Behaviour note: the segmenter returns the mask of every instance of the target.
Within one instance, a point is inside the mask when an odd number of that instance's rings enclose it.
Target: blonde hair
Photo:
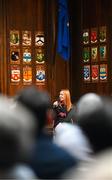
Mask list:
[[[67,112],[68,111],[70,110],[72,106],[71,99],[70,91],[67,89],[64,89],[60,90],[64,93],[65,101],[64,102],[67,108]]]

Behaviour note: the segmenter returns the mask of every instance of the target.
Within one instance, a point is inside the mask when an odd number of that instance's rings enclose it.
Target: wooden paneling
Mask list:
[[[32,43],[31,49],[33,53],[33,61],[35,57],[34,52],[34,37],[35,39],[34,35],[35,31],[42,32],[44,32],[45,38],[45,54],[46,66],[45,64],[46,72],[46,84],[42,86],[38,84],[38,88],[42,89],[46,89],[51,95],[52,101],[57,96],[60,89],[65,88],[69,88],[69,63],[66,62],[61,59],[56,53],[56,39],[57,33],[56,35],[57,29],[57,1],[55,0],[43,0],[45,1],[39,0],[1,0],[0,3],[0,58],[0,91],[5,94],[8,94],[9,96],[13,96],[17,91],[23,87],[22,79],[18,85],[11,84],[10,79],[10,47],[9,40],[10,42],[9,36],[10,30],[18,30],[20,33],[20,39],[22,36],[22,31],[26,30],[31,31],[33,44]],[[22,50],[22,44],[20,41],[20,53]],[[32,84],[36,84],[34,78]],[[35,68],[35,64],[33,64],[33,68]],[[21,63],[19,67],[22,67]],[[34,75],[35,71],[33,71]]]
[[[6,27],[6,23],[5,10],[6,10],[5,7],[6,7],[5,5],[5,1],[0,1],[0,92],[4,93],[5,95],[7,87],[6,86],[6,70],[5,72],[6,68],[6,30],[5,32]]]
[[[6,26],[4,30],[6,31],[6,53],[6,63],[5,61],[6,66],[4,67],[4,71],[6,72],[5,76],[6,82],[5,89],[7,94],[10,95],[14,95],[19,89],[23,87],[22,77],[22,73],[21,76],[21,81],[19,84],[15,85],[10,83],[10,75],[9,77],[10,71],[10,67],[8,66],[9,62],[10,51],[9,36],[10,30],[19,30],[20,34],[20,38],[22,38],[22,31],[26,30],[31,31],[32,37],[32,43],[33,41],[31,48],[32,53],[33,67],[35,66],[35,62],[34,64],[35,58],[35,46],[34,48],[35,40],[35,32],[43,32],[44,34],[44,1],[38,0],[39,1],[33,0],[19,0],[21,1],[15,0],[8,0],[10,1],[6,1],[4,14],[5,12],[5,17],[4,21],[6,22]],[[33,80],[32,84],[35,84],[35,68],[33,68]],[[42,85],[38,85],[38,88],[42,89],[46,89],[46,85],[40,86]],[[20,43],[20,51],[22,51],[22,48]]]
[[[103,95],[112,95],[112,54],[111,56],[112,48],[112,25],[111,21],[112,17],[112,1],[110,0],[95,0],[92,4],[90,0],[77,0],[75,1],[69,1],[70,7],[71,26],[72,38],[72,54],[70,70],[70,79],[71,79],[70,83],[72,94],[73,101],[77,101],[79,97],[83,94],[90,92],[94,92]],[[83,73],[82,52],[82,30],[84,29],[97,27],[98,29],[100,26],[104,26],[104,24],[107,28],[107,54],[108,74],[108,80],[107,82],[89,83],[84,83],[83,78]]]
[[[69,62],[65,62],[61,57],[57,55],[56,51],[57,45],[57,14],[58,10],[57,3],[59,1],[53,0],[47,0],[46,3],[46,21],[45,25],[46,41],[46,53],[48,65],[48,71],[47,75],[48,77],[48,91],[49,91],[51,95],[52,101],[56,99],[59,94],[59,91],[64,88],[69,88]]]
[[[91,83],[87,84],[83,83],[82,94],[89,92],[94,92],[103,95],[109,95],[109,86],[110,72],[110,68],[109,64],[110,60],[109,53],[109,32],[108,34],[109,26],[109,21],[110,4],[110,0],[103,0],[105,1],[99,0],[95,0],[92,7],[92,5],[91,2],[88,0],[85,1],[83,0],[83,18],[82,16],[83,22],[83,29],[86,28],[95,28],[93,27],[99,28],[101,26],[106,26],[107,28],[107,55],[108,73],[108,81],[106,82]]]
[[[77,101],[77,100],[81,93],[82,89],[82,68],[81,59],[82,53],[81,40],[82,22],[82,1],[80,0],[76,0],[74,1],[69,1],[70,11],[70,20],[71,36],[72,50],[71,54],[70,69],[70,87],[71,91],[72,99],[73,102]]]

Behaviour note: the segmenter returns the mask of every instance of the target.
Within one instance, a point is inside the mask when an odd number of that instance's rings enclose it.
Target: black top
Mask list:
[[[61,121],[61,123],[64,122],[73,123],[75,121],[76,117],[75,107],[74,106],[67,112],[66,106],[62,105],[58,105],[57,107],[53,107],[54,111],[56,116],[55,115],[54,127],[56,127]]]

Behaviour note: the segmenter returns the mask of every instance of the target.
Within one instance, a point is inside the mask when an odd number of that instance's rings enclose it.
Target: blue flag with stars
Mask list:
[[[67,0],[58,0],[58,26],[57,41],[57,53],[59,53],[62,58],[67,61],[68,59],[69,61],[70,55],[70,40],[69,25],[68,7]]]

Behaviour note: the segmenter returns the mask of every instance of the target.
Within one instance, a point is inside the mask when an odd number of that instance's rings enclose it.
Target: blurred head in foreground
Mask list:
[[[112,101],[110,100],[106,97],[101,97],[98,95],[94,93],[90,93],[83,95],[79,100],[77,104],[77,114],[78,124],[82,129],[87,136],[92,146],[95,153],[99,152],[108,148],[112,146],[112,140],[111,142],[112,136]]]
[[[111,180],[112,178],[112,149],[108,149],[110,150],[105,151],[102,153],[100,153],[94,157],[95,159],[89,163],[85,165],[86,164],[81,164],[77,169],[77,170],[72,169],[69,173],[70,174],[66,174],[66,176],[62,178],[68,178],[69,176],[69,179],[80,180]]]
[[[45,91],[41,91],[36,88],[38,87],[32,86],[25,88],[18,92],[17,97],[16,95],[16,100],[22,104],[26,107],[27,107],[30,112],[39,120],[37,120],[38,128],[38,133],[42,131],[44,128],[49,118],[52,118],[49,116],[52,116],[51,109],[51,102],[49,94]]]
[[[86,137],[80,128],[76,125],[71,124],[67,123],[59,123],[55,129],[55,131],[54,142],[61,147],[62,147],[66,150],[73,156],[76,158],[80,159],[78,160],[88,161],[89,159],[89,153],[91,153],[91,149],[88,141]]]
[[[27,110],[27,109],[17,103],[15,107],[13,107],[10,101],[7,97],[1,96],[0,97],[0,169],[7,169],[12,167],[13,166],[17,163],[23,161],[27,159],[33,144],[35,131],[35,126],[34,119],[35,119]]]

